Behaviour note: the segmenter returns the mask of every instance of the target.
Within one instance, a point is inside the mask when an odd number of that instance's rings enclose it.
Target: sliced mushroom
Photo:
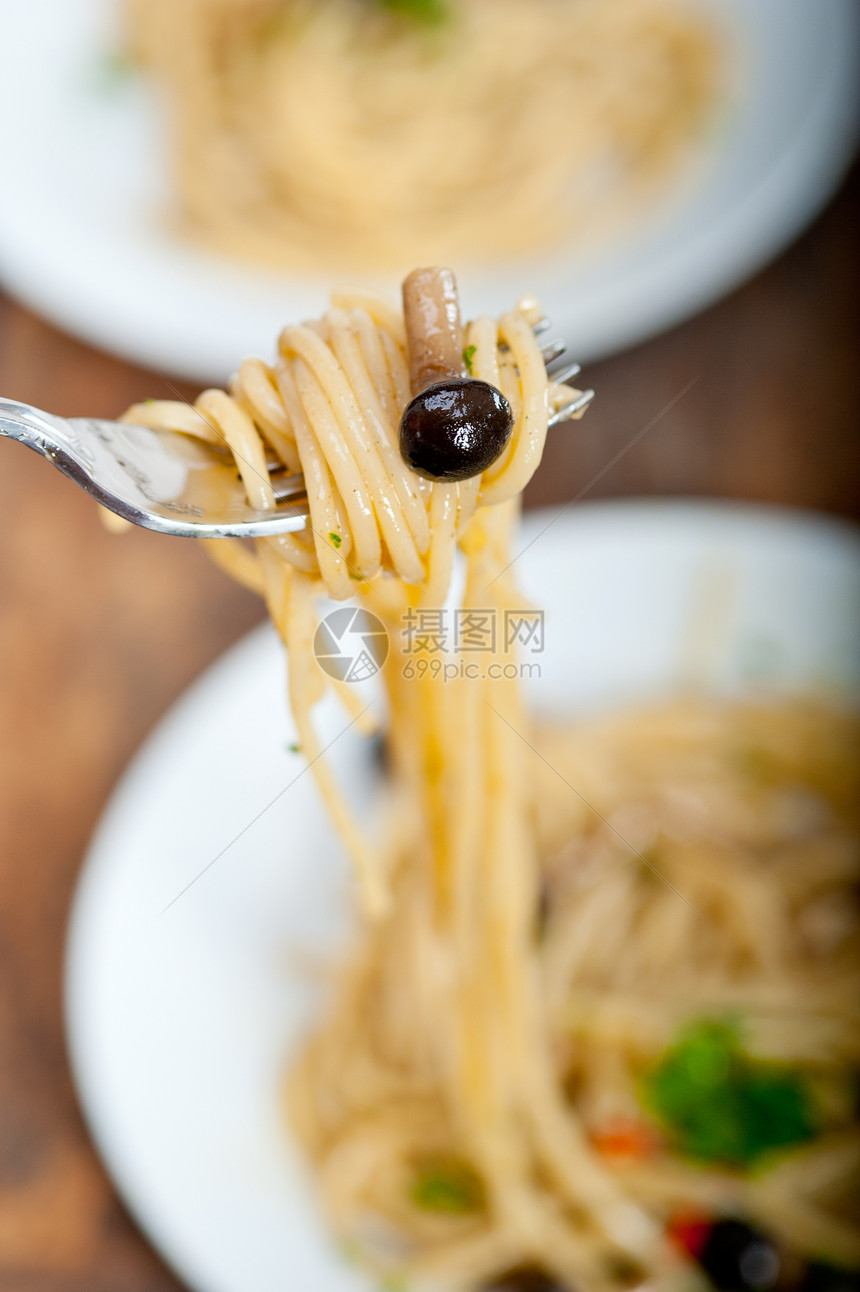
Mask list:
[[[403,282],[403,300],[413,398],[402,416],[400,427],[400,449],[405,461],[416,472],[433,480],[460,481],[481,473],[500,456],[513,429],[513,415],[507,399],[494,386],[467,375],[463,355],[463,335],[456,281],[449,268],[415,269]]]

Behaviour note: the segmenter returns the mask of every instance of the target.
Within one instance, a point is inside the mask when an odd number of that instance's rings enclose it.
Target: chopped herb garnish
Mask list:
[[[437,24],[447,19],[450,13],[448,0],[378,0],[382,7],[394,13],[428,24]]]
[[[477,348],[474,344],[467,347],[463,352],[463,360],[467,370],[470,375],[474,375],[473,368],[473,361]]]
[[[366,576],[355,571],[349,569],[349,577],[354,581],[358,582],[362,582],[366,581]]]
[[[290,742],[292,743],[288,743],[286,747],[288,751],[294,754],[299,754],[302,752],[301,745],[295,742]]]
[[[331,543],[335,548],[340,548],[342,544],[342,536],[335,532],[330,532],[328,536]]]
[[[153,397],[146,397],[143,402],[146,405],[151,405],[158,401]]]
[[[290,32],[294,19],[289,6],[282,4],[274,9],[269,16],[260,23],[255,32],[254,37],[259,47],[263,48],[274,43]]]
[[[767,786],[777,784],[783,771],[777,758],[766,748],[750,745],[731,752],[730,761],[734,769],[752,785]]]
[[[362,1248],[358,1243],[351,1239],[347,1239],[337,1242],[337,1248],[339,1254],[344,1261],[351,1265],[357,1265],[362,1259]]]
[[[104,93],[113,93],[125,84],[136,71],[136,65],[133,59],[121,51],[112,51],[107,53],[99,60],[95,79],[96,89]]]
[[[420,1164],[416,1169],[411,1189],[411,1197],[414,1204],[422,1209],[453,1214],[458,1214],[479,1210],[484,1204],[484,1190],[480,1178],[468,1164],[457,1159],[438,1159]]]
[[[754,1059],[742,1049],[738,1026],[729,1021],[703,1020],[688,1026],[646,1078],[643,1091],[644,1103],[659,1120],[679,1153],[690,1158],[749,1168],[770,1151],[802,1143],[817,1133],[809,1088],[802,1074],[786,1065]]]

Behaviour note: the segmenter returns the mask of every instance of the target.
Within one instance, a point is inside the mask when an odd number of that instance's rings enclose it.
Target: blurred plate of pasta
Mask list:
[[[326,1231],[316,1204],[317,1190],[287,1130],[284,1087],[320,998],[321,969],[350,926],[347,867],[310,776],[304,776],[285,706],[270,702],[283,686],[283,658],[274,633],[266,627],[239,644],[192,688],[148,740],[114,795],[91,847],[76,896],[67,949],[66,1022],[76,1084],[96,1143],[132,1211],[156,1245],[195,1292],[275,1292],[286,1287],[326,1292],[356,1292],[372,1286]],[[726,849],[723,828],[730,815],[766,886],[774,881],[774,857],[784,854],[789,900],[803,905],[805,936],[838,940],[845,910],[821,906],[828,865],[844,866],[817,793],[845,794],[838,748],[860,689],[858,538],[852,527],[828,519],[768,508],[656,501],[595,504],[527,515],[518,549],[521,582],[546,617],[537,670],[524,674],[526,698],[548,733],[530,767],[538,779],[542,848],[567,866],[552,831],[582,828],[583,805],[571,784],[620,802],[610,820],[629,840],[640,828],[628,788],[656,777],[659,800],[701,845],[703,811],[715,813],[721,873],[734,866],[753,920],[735,936],[748,939],[782,917],[783,901],[766,887],[760,907],[742,849]],[[749,1086],[754,1071],[782,1081],[780,1059],[812,1045],[816,1068],[840,1053],[838,979],[813,969],[797,980],[763,961],[750,964],[749,946],[721,980],[713,947],[709,973],[685,966],[680,998],[734,1000],[734,1019],[752,983],[766,1065],[740,1071]],[[646,873],[628,847],[612,850],[599,832],[578,859],[581,877],[611,862],[611,873],[572,904],[608,946],[617,935],[648,957],[645,916],[691,910]],[[644,990],[636,1027],[618,1022],[631,982],[612,982],[614,951],[599,972],[610,975],[579,1019],[599,1030],[579,1039],[605,1057],[612,1036],[675,1026],[665,990]],[[380,791],[380,769],[357,736],[332,744],[333,766],[356,802],[371,806]],[[687,1031],[651,1073],[654,1101],[677,1099],[677,1062],[731,1031],[723,1013],[709,1031]],[[627,858],[647,892],[634,939],[622,918]],[[754,1173],[749,1196],[790,1229],[800,1211],[757,1188]],[[686,1126],[689,1136],[732,1132],[730,1111]],[[701,1203],[707,1173],[696,1162],[686,1176]],[[600,1151],[629,1152],[628,1140],[616,1126]],[[572,746],[552,721],[575,718],[580,731]],[[583,1072],[575,1093],[587,1122],[603,1113],[583,1098]],[[835,993],[826,1010],[799,999],[806,992]],[[336,737],[343,718],[328,711],[322,739]],[[730,1149],[746,1163],[762,1146],[743,1142]],[[779,990],[797,1012],[796,1026],[786,1028]],[[589,991],[590,961],[575,970],[579,992]],[[598,1094],[612,1087],[610,1070],[598,1064]],[[717,909],[710,912],[708,937],[726,929]],[[670,840],[666,842],[653,863],[670,865]],[[582,946],[569,929],[556,948]],[[591,900],[601,894],[614,902],[601,914]],[[720,1191],[741,1176],[717,1175]],[[663,965],[678,988],[678,968]]]
[[[858,15],[853,0],[438,0],[328,0],[321,6],[298,0],[33,0],[25,6],[1,0],[5,110],[0,125],[0,278],[8,290],[70,332],[137,362],[199,381],[224,381],[234,355],[266,344],[285,314],[315,315],[333,276],[393,287],[407,264],[457,262],[466,309],[497,312],[517,282],[530,282],[578,358],[593,359],[671,325],[731,289],[786,244],[824,204],[850,160],[856,128]]]

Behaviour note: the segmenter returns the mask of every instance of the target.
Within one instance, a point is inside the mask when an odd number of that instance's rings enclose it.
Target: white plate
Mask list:
[[[3,111],[0,121],[0,276],[10,290],[60,325],[102,347],[161,370],[205,382],[223,382],[243,354],[269,354],[285,320],[316,315],[324,307],[331,283],[318,278],[263,273],[232,265],[171,237],[159,218],[168,205],[156,116],[142,86],[132,83],[107,95],[97,92],[99,61],[117,40],[115,0],[0,0],[0,48],[3,52]],[[727,292],[785,245],[823,205],[848,163],[856,132],[860,17],[856,0],[703,0],[721,16],[732,52],[731,100],[695,177],[675,188],[655,210],[586,261],[566,250],[477,273],[459,265],[465,312],[501,311],[527,290],[537,292],[576,357],[590,360],[668,326]]]
[[[308,774],[291,783],[304,764],[284,747],[293,738],[283,698],[283,660],[273,632],[257,630],[207,673],[164,720],[131,765],[105,813],[82,874],[71,921],[67,966],[67,1026],[75,1079],[93,1136],[130,1208],[161,1253],[197,1292],[357,1292],[368,1284],[337,1255],[314,1210],[311,1186],[287,1138],[278,1103],[286,1058],[301,1032],[313,998],[289,957],[298,947],[320,952],[345,925],[346,866]],[[790,691],[806,685],[860,689],[860,541],[855,531],[837,522],[776,510],[676,503],[603,503],[529,515],[521,543],[519,578],[532,603],[547,610],[541,680],[531,682],[533,704],[557,714],[653,694],[695,679],[727,691],[763,680]],[[355,798],[372,798],[373,765],[359,739],[343,738],[331,753]],[[689,623],[715,592],[722,604],[704,654],[688,649]],[[216,857],[201,879],[164,911],[185,885]],[[345,719],[329,711],[325,725],[333,736]]]

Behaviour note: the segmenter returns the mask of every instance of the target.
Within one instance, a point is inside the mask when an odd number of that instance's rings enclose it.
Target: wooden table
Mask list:
[[[0,1112],[0,1292],[176,1292],[179,1286],[129,1220],[88,1143],[68,1074],[60,1014],[64,930],[70,898],[87,841],[120,770],[145,735],[193,678],[263,615],[256,599],[227,581],[196,546],[136,530],[118,538],[107,533],[90,501],[37,458],[13,444],[0,445]],[[667,334],[585,372],[600,396],[584,421],[553,434],[543,467],[527,497],[530,503],[614,495],[691,494],[756,499],[857,514],[860,325],[854,235],[860,213],[860,184],[856,175],[817,225],[779,261],[720,304]],[[63,413],[114,416],[135,399],[171,396],[161,377],[95,352],[0,296],[0,392]]]

